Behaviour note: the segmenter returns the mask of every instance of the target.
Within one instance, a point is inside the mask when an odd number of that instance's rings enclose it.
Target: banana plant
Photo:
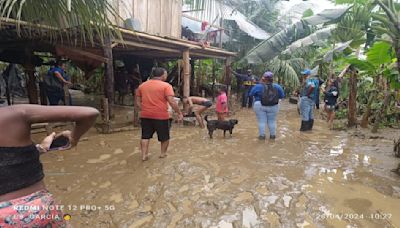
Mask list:
[[[392,0],[375,0],[374,2],[379,6],[381,10],[376,13],[372,15],[373,19],[378,23],[373,24],[372,27],[377,33],[386,34],[389,38],[389,40],[395,51],[397,66],[397,70],[400,74],[400,13],[399,4]]]

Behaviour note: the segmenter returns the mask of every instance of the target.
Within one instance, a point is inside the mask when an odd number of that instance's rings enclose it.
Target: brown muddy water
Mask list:
[[[41,157],[46,175],[45,180],[49,189],[64,208],[63,212],[71,215],[70,223],[74,227],[251,227],[400,227],[400,178],[391,171],[400,161],[392,155],[393,139],[399,135],[399,130],[385,130],[377,138],[358,129],[350,131],[329,131],[324,120],[317,120],[313,133],[302,133],[298,132],[300,120],[295,107],[284,102],[279,113],[277,138],[275,142],[257,140],[256,116],[250,109],[237,112],[235,116],[239,121],[232,137],[223,138],[222,131],[215,132],[213,140],[209,139],[206,130],[185,126],[174,125],[168,158],[159,159],[159,144],[153,140],[150,147],[151,156],[149,161],[142,162],[139,148],[140,130],[98,136],[94,131],[87,135],[88,140],[82,142],[74,150],[47,154]]]

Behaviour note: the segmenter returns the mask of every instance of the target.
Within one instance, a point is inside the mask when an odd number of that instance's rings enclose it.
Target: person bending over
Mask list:
[[[202,97],[191,96],[189,97],[183,97],[182,101],[185,106],[186,103],[187,107],[186,114],[190,115],[190,113],[194,112],[194,114],[201,128],[203,128],[205,127],[202,116],[201,115],[202,113],[212,106],[212,101]],[[198,109],[194,110],[193,111],[194,105],[196,105],[200,106]]]

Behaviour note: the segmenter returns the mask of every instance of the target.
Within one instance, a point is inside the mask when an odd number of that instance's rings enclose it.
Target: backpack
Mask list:
[[[264,84],[264,89],[261,98],[261,104],[264,106],[273,106],[278,104],[279,102],[279,97],[278,90],[272,85],[274,84],[266,84],[265,86]]]

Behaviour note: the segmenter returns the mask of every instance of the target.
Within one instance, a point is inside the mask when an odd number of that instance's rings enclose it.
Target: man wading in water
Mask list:
[[[300,131],[307,131],[312,130],[314,121],[313,109],[315,105],[316,97],[317,95],[315,91],[318,89],[318,83],[317,85],[315,79],[311,78],[311,70],[307,69],[300,73],[303,75],[303,83],[302,87],[300,91],[300,112],[302,120],[301,125]]]
[[[170,136],[168,103],[178,115],[178,121],[182,121],[183,116],[177,104],[174,100],[174,92],[172,86],[165,82],[167,78],[167,71],[163,68],[155,68],[153,71],[153,75],[151,79],[141,84],[137,91],[136,102],[138,107],[141,111],[140,116],[141,120],[142,136],[141,144],[142,158],[143,161],[148,160],[148,152],[149,142],[155,132],[157,132],[158,139],[161,143],[161,153],[160,158],[163,158],[167,156],[167,152]]]

